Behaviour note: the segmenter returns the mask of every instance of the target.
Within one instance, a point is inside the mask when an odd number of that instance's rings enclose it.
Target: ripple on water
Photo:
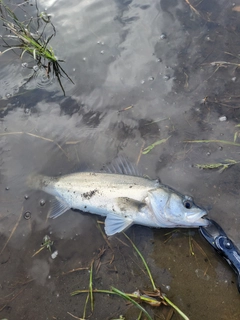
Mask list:
[[[49,86],[53,84],[53,75],[51,72],[48,76],[46,69],[44,68],[39,68],[38,66],[34,66],[33,69],[33,74],[30,80],[26,85],[27,89],[36,89],[34,88],[45,89],[49,87]]]
[[[24,80],[21,73],[21,68],[22,68],[20,64],[13,64],[11,65],[5,65],[7,66],[1,68],[0,89],[0,93],[1,99],[8,99],[17,94],[19,90],[20,87],[24,84]]]

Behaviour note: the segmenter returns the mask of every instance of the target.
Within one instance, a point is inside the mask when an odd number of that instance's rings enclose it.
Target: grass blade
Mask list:
[[[155,142],[142,150],[142,154],[146,154],[148,153],[154,148],[158,145],[159,145],[166,142],[171,136],[167,137],[169,138],[162,139]]]
[[[89,285],[90,301],[91,307],[91,311],[93,311],[94,307],[93,293],[92,282],[93,269],[93,265],[94,261],[92,261],[90,271],[90,276]]]
[[[132,245],[137,253],[141,259],[146,269],[152,285],[154,291],[157,291],[157,289],[154,282],[152,275],[148,266],[145,259],[144,258],[138,249],[130,238],[123,232],[123,233],[125,236],[129,241]]]
[[[240,144],[239,143],[231,142],[233,141],[221,140],[217,140],[213,139],[215,140],[199,140],[185,141],[183,142],[190,143],[216,143],[230,145],[236,146],[240,146]]]
[[[129,301],[143,312],[146,316],[148,320],[153,320],[147,311],[138,303],[131,298],[129,297],[130,296],[121,291],[113,287],[112,286],[112,291],[121,297],[128,301]]]
[[[185,320],[190,320],[178,307],[174,304],[164,295],[163,296],[164,300],[173,308],[174,308],[175,311]]]

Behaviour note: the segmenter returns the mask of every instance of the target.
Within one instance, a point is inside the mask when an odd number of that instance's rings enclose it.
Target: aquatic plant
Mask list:
[[[39,12],[39,10],[36,2],[37,15],[35,19],[31,17],[23,22],[19,20],[15,12],[16,10],[9,7],[1,0],[0,1],[0,20],[2,20],[4,26],[8,32],[10,33],[1,38],[7,48],[1,54],[1,55],[11,50],[15,51],[20,49],[20,58],[22,59],[25,53],[29,54],[37,63],[38,68],[44,68],[48,79],[51,72],[55,75],[65,96],[65,91],[61,82],[61,77],[64,75],[73,83],[72,79],[67,74],[61,66],[60,63],[65,61],[59,59],[55,54],[53,49],[49,44],[51,38],[57,34],[54,26],[51,21],[51,16],[44,12]],[[24,10],[21,3],[20,5],[16,5],[16,9]],[[32,75],[27,82],[31,80]],[[48,32],[46,32],[47,26],[48,28]],[[46,37],[46,33],[48,33],[48,37]],[[49,32],[49,26],[51,31]]]
[[[140,313],[138,319],[141,319],[141,315],[144,313],[145,319],[152,320],[151,316],[141,304],[144,303],[153,307],[158,307],[162,305],[169,306],[171,307],[169,314],[169,319],[171,319],[173,313],[173,309],[185,320],[189,320],[189,318],[168,298],[162,293],[160,289],[156,287],[151,273],[148,264],[139,250],[130,238],[123,232],[124,235],[129,241],[140,258],[145,267],[150,280],[152,285],[153,291],[138,290],[132,293],[126,293],[112,286],[110,290],[93,289],[92,285],[93,273],[93,261],[91,264],[89,282],[89,288],[84,290],[77,290],[71,293],[71,297],[83,293],[87,293],[87,295],[84,307],[83,316],[82,318],[77,318],[82,320],[86,319],[86,308],[90,297],[91,311],[93,311],[93,293],[102,293],[110,295],[116,295],[122,298],[136,307],[140,310]]]

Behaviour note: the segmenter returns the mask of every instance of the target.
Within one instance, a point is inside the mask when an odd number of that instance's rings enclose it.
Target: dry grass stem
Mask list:
[[[79,271],[85,270],[89,270],[89,267],[82,267],[78,268],[73,268],[73,269],[66,272],[62,272],[61,275],[62,276],[67,275],[71,273],[73,273]]]
[[[68,314],[75,319],[81,320],[85,320],[85,319],[77,317],[78,316],[75,316],[69,312],[66,313]]]
[[[12,237],[18,226],[20,222],[23,212],[23,208],[22,207],[20,214],[16,223],[10,234],[10,235],[2,249],[0,253],[0,255],[2,254],[8,243]]]
[[[60,143],[58,143],[53,140],[49,138],[47,138],[34,134],[27,132],[9,132],[5,133],[1,133],[0,136],[15,135],[25,134],[29,136],[30,136],[46,141],[50,142],[56,145],[64,154],[67,158],[68,160],[68,156],[67,154],[64,150],[59,144]]]

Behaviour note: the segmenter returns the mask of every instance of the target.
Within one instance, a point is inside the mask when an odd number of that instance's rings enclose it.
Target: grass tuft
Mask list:
[[[3,23],[4,26],[10,33],[2,38],[2,39],[7,49],[0,53],[1,56],[11,50],[15,52],[20,50],[20,58],[22,59],[25,53],[29,54],[36,62],[39,69],[44,68],[49,79],[51,71],[57,79],[62,90],[65,96],[65,91],[61,82],[61,77],[65,76],[73,83],[72,79],[67,74],[61,66],[60,63],[65,61],[58,59],[49,43],[52,37],[56,35],[56,31],[54,26],[51,21],[51,16],[46,14],[45,12],[39,12],[36,1],[37,16],[35,19],[31,18],[25,21],[20,21],[15,13],[15,9],[12,9],[5,4],[3,0],[0,0],[0,19]],[[51,28],[50,34],[46,39],[45,35],[47,26]],[[9,44],[6,39],[10,40],[14,43]],[[15,5],[17,9],[21,8],[23,7]],[[26,81],[29,82],[33,76],[33,75]]]

